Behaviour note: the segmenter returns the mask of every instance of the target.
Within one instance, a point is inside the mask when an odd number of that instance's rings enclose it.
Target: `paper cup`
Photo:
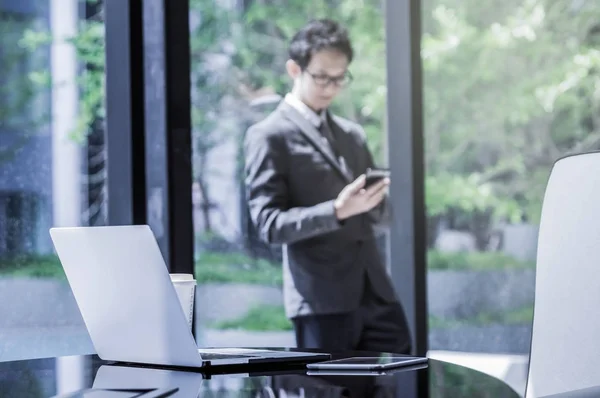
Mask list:
[[[170,274],[171,280],[174,286],[187,321],[191,332],[193,325],[194,301],[196,282],[192,274]]]

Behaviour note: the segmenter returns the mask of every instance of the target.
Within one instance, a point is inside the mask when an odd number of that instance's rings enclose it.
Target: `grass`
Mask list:
[[[240,253],[203,253],[196,262],[195,267],[196,278],[199,283],[215,282],[228,283],[251,283],[255,284],[279,286],[282,282],[281,267],[261,259],[253,259]],[[47,278],[65,278],[64,272],[56,255],[32,255],[30,256],[22,256],[0,259],[0,275],[20,277]]]
[[[282,285],[282,277],[281,266],[274,264],[262,259],[253,259],[240,253],[227,253],[205,252],[200,255],[195,264],[195,273],[198,283],[216,282],[225,283],[245,283],[278,286]]]
[[[242,253],[236,252],[223,253],[219,252],[203,252],[195,262],[195,273],[198,283],[244,283],[274,286],[281,286],[282,280],[281,265],[272,263],[263,259],[254,259]],[[536,268],[533,262],[524,262],[503,254],[495,252],[445,253],[432,250],[428,252],[428,267],[429,271],[438,270],[479,270],[530,269]],[[7,259],[0,259],[0,275],[43,278],[64,278],[63,270],[56,256],[52,255],[23,256]]]
[[[522,261],[500,252],[442,252],[435,250],[429,250],[427,254],[428,270],[493,270],[516,269],[535,269],[535,262],[531,261]]]
[[[434,329],[441,329],[454,328],[462,326],[477,326],[500,325],[512,326],[515,325],[531,325],[533,317],[533,305],[530,305],[504,312],[482,312],[473,317],[461,319],[443,319],[431,316],[429,316],[429,328]]]
[[[286,318],[283,307],[270,305],[261,305],[251,308],[244,316],[235,319],[216,322],[211,326],[216,329],[239,329],[253,331],[287,331],[292,330],[292,323]]]
[[[7,259],[0,259],[0,275],[6,275],[20,277],[44,278],[65,279],[65,275],[61,265],[58,259],[55,255],[50,255],[38,256],[20,256]]]
[[[260,305],[252,308],[243,316],[238,318],[216,322],[209,326],[213,328],[222,330],[233,329],[255,331],[287,331],[292,330],[292,325],[286,317],[282,306],[264,305]],[[439,329],[456,328],[462,326],[478,326],[501,325],[509,326],[514,325],[530,325],[533,317],[533,306],[524,307],[501,313],[481,313],[474,317],[462,319],[440,319],[429,315],[429,329]]]

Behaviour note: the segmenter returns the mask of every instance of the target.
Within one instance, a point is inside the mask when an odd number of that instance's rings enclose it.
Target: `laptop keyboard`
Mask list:
[[[255,355],[251,355],[231,354],[209,353],[206,353],[200,352],[202,359],[209,360],[229,359],[242,358],[251,358],[256,357]]]
[[[270,351],[262,349],[242,348],[204,348],[198,350],[203,359],[210,360],[226,359],[245,358],[253,358],[260,357],[266,353]]]

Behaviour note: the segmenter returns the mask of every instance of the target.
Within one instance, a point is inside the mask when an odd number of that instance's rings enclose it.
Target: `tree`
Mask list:
[[[33,54],[25,48],[16,45],[25,31],[32,25],[31,21],[16,14],[0,13],[0,83],[0,135],[2,143],[0,147],[0,164],[12,160],[25,145],[47,118],[47,114],[43,112],[36,112],[40,107],[35,107],[37,102],[43,102],[44,98],[36,88],[35,82],[45,79],[43,75],[35,75],[33,82],[26,73],[37,65],[40,61],[40,54]]]
[[[229,23],[230,10],[213,2],[192,0],[190,4],[191,24],[190,40],[191,44],[191,59],[192,109],[193,175],[201,194],[201,202],[200,207],[203,220],[204,234],[209,236],[213,235],[212,218],[214,212],[223,212],[218,202],[212,199],[209,178],[219,174],[219,165],[211,166],[208,159],[214,150],[229,141],[236,133],[239,128],[239,118],[243,113],[243,106],[235,97],[235,76],[232,76]]]
[[[534,221],[538,219],[543,192],[552,163],[566,153],[585,151],[597,147],[600,136],[600,127],[598,123],[599,97],[591,88],[598,84],[600,60],[597,46],[593,45],[594,30],[600,15],[600,3],[588,1],[553,1],[549,0],[509,1],[498,3],[493,7],[486,3],[474,1],[437,0],[426,2],[422,53],[424,68],[426,152],[427,175],[435,176],[447,173],[464,176],[477,175],[480,181],[491,186],[493,194],[504,201],[518,201],[523,215]]]
[[[555,1],[551,0],[509,0],[491,4],[473,0],[424,0],[422,50],[424,77],[425,158],[428,215],[433,218],[457,209],[467,214],[482,213],[509,221],[538,219],[543,192],[552,163],[562,155],[596,148],[600,142],[600,51],[600,3],[592,0]],[[288,42],[294,32],[312,18],[332,16],[349,27],[357,56],[350,68],[356,79],[335,106],[336,111],[362,124],[366,130],[369,144],[379,162],[383,164],[386,98],[385,68],[384,11],[379,0],[255,0],[241,11],[218,2],[191,0],[191,35],[193,111],[194,175],[205,200],[205,224],[210,231],[210,212],[214,205],[206,177],[217,172],[207,162],[212,151],[230,140],[241,140],[245,121],[252,117],[251,100],[265,93],[286,93],[290,83],[284,69]],[[83,21],[80,34],[73,41],[83,62],[97,66],[82,76],[82,116],[77,134],[85,134],[93,123],[103,118],[103,42],[101,21]]]

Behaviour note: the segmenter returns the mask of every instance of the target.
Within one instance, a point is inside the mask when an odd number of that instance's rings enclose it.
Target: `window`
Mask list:
[[[600,137],[598,82],[600,59],[598,51],[600,4],[590,1],[559,2],[548,0],[491,2],[428,0],[423,2],[422,57],[423,61],[426,182],[428,233],[429,346],[431,350],[458,351],[452,359],[478,362],[473,353],[493,354],[513,365],[509,382],[519,391],[524,391],[532,320],[538,223],[544,191],[553,161],[566,154],[599,149]],[[485,371],[485,361],[477,364]]]
[[[93,352],[90,340],[51,242],[48,229],[53,226],[97,225],[104,222],[106,202],[104,198],[104,170],[106,162],[103,150],[103,27],[100,2],[76,1],[68,2],[38,2],[4,1],[0,7],[0,81],[0,258],[0,328],[3,337],[0,343],[1,360]]]
[[[192,67],[193,173],[196,272],[202,326],[201,343],[209,346],[241,344],[295,346],[291,323],[285,318],[281,288],[281,249],[260,243],[249,219],[243,188],[243,163],[241,143],[246,129],[272,111],[292,86],[285,69],[287,46],[292,35],[312,18],[333,17],[349,28],[356,56],[350,67],[354,80],[335,104],[334,112],[358,122],[366,129],[369,143],[379,165],[386,165],[385,106],[385,48],[383,14],[380,1],[334,1],[216,2],[205,0],[194,0],[190,6]]]

